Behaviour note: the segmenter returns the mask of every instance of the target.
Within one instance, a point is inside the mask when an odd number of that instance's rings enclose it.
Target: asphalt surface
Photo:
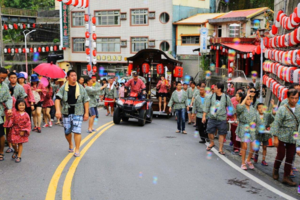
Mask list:
[[[82,155],[77,168],[70,168],[78,158],[72,157],[63,170],[58,183],[56,190],[53,194],[57,199],[61,199],[66,192],[70,194],[71,199],[82,200],[104,199],[108,200],[147,200],[154,199],[161,200],[232,199],[285,199],[268,190],[234,169],[213,153],[207,153],[204,144],[198,144],[199,138],[194,133],[192,125],[187,127],[188,134],[186,135],[176,133],[176,123],[174,119],[154,118],[153,122],[142,127],[137,126],[136,120],[132,119],[127,123],[112,126],[100,135],[95,134],[82,146],[81,150],[86,149],[86,153]],[[4,199],[15,200],[23,199],[34,200],[42,200],[46,198],[48,187],[55,171],[68,154],[68,146],[64,137],[63,128],[56,126],[52,128],[43,129],[41,134],[33,132],[30,137],[29,143],[25,144],[21,163],[17,164],[10,159],[11,154],[6,154],[6,160],[0,163],[0,200]],[[268,177],[253,171],[250,173],[278,190],[300,200],[300,198],[289,192]],[[99,121],[95,128],[112,121],[112,117],[105,117],[105,111],[101,109]],[[87,122],[84,122],[82,137],[87,137]],[[69,181],[71,185],[71,190],[63,190],[64,185]],[[72,170],[76,170],[72,179],[68,179],[67,174]],[[238,167],[240,162],[232,159]]]

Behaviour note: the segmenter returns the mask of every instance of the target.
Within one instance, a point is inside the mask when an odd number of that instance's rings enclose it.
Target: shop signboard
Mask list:
[[[204,27],[200,29],[200,52],[202,53],[206,53],[207,51],[207,43],[208,29]]]
[[[62,11],[61,9],[62,14],[62,18],[61,20],[63,32],[63,47],[70,47],[70,37],[69,20],[69,6],[65,4],[62,3],[64,2],[61,2],[62,6]]]

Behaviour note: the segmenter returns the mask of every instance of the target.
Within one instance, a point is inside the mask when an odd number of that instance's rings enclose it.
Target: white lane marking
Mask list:
[[[264,187],[274,193],[286,199],[291,200],[297,200],[297,199],[290,196],[280,191],[268,184],[261,180],[244,170],[243,170],[231,161],[226,157],[224,155],[220,155],[216,149],[214,148],[212,148],[212,150],[215,154],[216,155],[230,166],[247,177]],[[208,147],[208,144],[207,145]]]

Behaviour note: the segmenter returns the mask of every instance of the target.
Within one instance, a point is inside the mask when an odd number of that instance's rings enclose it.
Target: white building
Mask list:
[[[95,1],[90,1],[91,5],[91,14],[96,17],[97,52],[97,66],[99,72],[99,67],[105,67],[104,73],[110,76],[126,73],[127,63],[126,58],[132,56],[141,49],[148,48],[155,48],[168,52],[172,50],[172,0],[152,1],[154,0],[116,0],[112,1],[99,0]],[[84,71],[87,65],[87,56],[85,52],[85,34],[86,30],[85,26],[84,15],[88,11],[70,6],[69,20],[70,32],[69,36],[70,40],[70,47],[64,51],[64,60],[71,63],[80,76],[85,76]]]

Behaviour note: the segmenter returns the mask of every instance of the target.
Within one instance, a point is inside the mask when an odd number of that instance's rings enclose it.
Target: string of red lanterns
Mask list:
[[[63,48],[56,46],[47,46],[45,47],[33,47],[35,48],[31,47],[26,49],[28,50],[24,49],[26,48],[4,48],[4,53],[9,53],[7,54],[14,53],[25,53],[27,51],[27,52],[28,53],[45,52],[49,52],[49,51],[51,52],[56,51],[63,50]]]
[[[17,23],[19,24],[14,23],[12,24],[3,24],[2,29],[4,30],[13,29],[17,30],[19,29],[34,28],[36,27],[36,24],[35,23],[31,24]]]

